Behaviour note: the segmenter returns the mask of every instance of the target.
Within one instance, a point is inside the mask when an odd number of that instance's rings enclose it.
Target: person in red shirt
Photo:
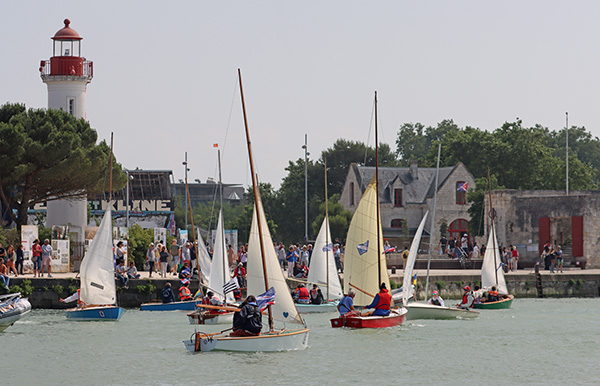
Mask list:
[[[39,239],[35,239],[32,246],[32,260],[33,264],[34,278],[36,277],[40,277],[41,276],[42,248],[40,244]]]

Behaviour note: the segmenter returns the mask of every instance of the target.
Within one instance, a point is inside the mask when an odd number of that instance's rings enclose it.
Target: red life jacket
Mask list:
[[[470,304],[469,301],[468,297],[470,293],[471,292],[466,292],[463,296],[461,305],[462,304],[468,307],[472,307],[472,301]],[[474,302],[474,297],[473,300]]]
[[[379,293],[379,299],[378,303],[375,307],[375,309],[390,310],[391,308],[391,303],[392,297],[389,293],[387,289],[382,289]]]
[[[191,298],[191,292],[188,287],[182,286],[179,291],[180,293],[180,298],[182,301],[187,300]]]
[[[305,287],[300,287],[298,295],[299,299],[309,299],[309,292],[307,288]]]

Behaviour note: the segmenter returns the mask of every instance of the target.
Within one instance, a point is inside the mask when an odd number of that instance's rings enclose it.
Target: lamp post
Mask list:
[[[308,241],[308,205],[307,184],[307,159],[310,154],[308,151],[307,142],[307,134],[305,134],[305,142],[303,146],[301,147],[304,149],[305,153],[305,236],[304,238],[305,242]]]
[[[187,152],[185,152],[185,161],[181,163],[184,165],[184,169],[185,181],[187,185],[187,174],[190,170],[188,167],[187,156]],[[185,203],[185,228],[187,231],[188,223],[188,201],[186,196]]]
[[[130,202],[129,197],[129,187],[130,177],[129,170],[125,169],[127,179],[126,188],[126,227],[129,231],[129,206]]]
[[[568,160],[569,154],[568,133],[568,112],[565,113],[566,117],[565,131],[566,133],[566,194],[568,197],[569,193],[569,158]]]

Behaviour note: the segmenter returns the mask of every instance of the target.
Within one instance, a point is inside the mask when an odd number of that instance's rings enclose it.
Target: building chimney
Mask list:
[[[414,158],[410,159],[410,165],[409,169],[411,176],[413,180],[417,180],[418,178],[418,159]]]

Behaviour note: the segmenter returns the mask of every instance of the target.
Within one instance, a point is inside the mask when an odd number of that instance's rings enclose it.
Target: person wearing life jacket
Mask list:
[[[297,288],[294,292],[294,298],[297,303],[306,304],[310,303],[310,295],[308,289],[303,285],[305,284],[299,284]]]
[[[428,304],[444,307],[444,301],[439,294],[437,290],[434,290],[432,294],[432,297],[428,300]]]
[[[321,290],[318,286],[317,284],[313,284],[313,288],[310,291],[310,303],[313,304],[318,305],[323,303],[324,301],[323,295]]]
[[[499,301],[499,294],[495,286],[494,285],[490,291],[488,291],[488,297],[486,302],[495,302]]]
[[[387,316],[390,314],[392,297],[386,287],[386,283],[381,283],[380,287],[380,291],[375,297],[373,301],[370,305],[365,306],[365,308],[372,308],[376,309],[369,315],[374,316]]]
[[[179,290],[180,298],[181,301],[185,301],[193,299],[192,298],[192,294],[189,288],[188,289],[189,283],[189,279],[186,278],[181,280],[182,285]]]
[[[469,286],[466,286],[463,288],[464,292],[462,300],[460,304],[457,304],[458,308],[465,309],[469,309],[473,306],[474,300],[473,292],[471,290]]]
[[[211,304],[211,300],[214,295],[215,294],[211,291],[208,291],[206,295],[202,300],[202,304],[209,305]]]

